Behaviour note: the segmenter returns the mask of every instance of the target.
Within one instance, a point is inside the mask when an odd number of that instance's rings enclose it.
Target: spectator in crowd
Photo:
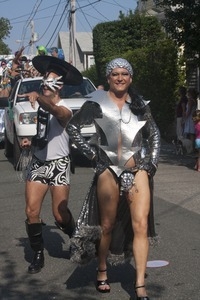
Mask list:
[[[97,86],[97,90],[104,90],[104,85],[101,84]]]
[[[48,52],[45,46],[41,45],[42,46],[37,46],[37,55],[40,56],[48,55]]]
[[[68,207],[68,200],[70,184],[70,169],[69,146],[69,137],[65,128],[72,115],[72,111],[68,106],[67,101],[60,99],[60,92],[64,83],[75,85],[81,84],[82,80],[82,76],[77,69],[66,62],[54,57],[44,55],[34,57],[32,61],[34,67],[43,75],[42,93],[32,92],[18,96],[24,97],[28,97],[33,109],[38,102],[39,104],[37,119],[37,134],[33,141],[34,149],[33,158],[28,170],[25,193],[26,201],[26,227],[31,247],[34,252],[33,260],[28,268],[28,272],[32,274],[39,272],[44,265],[44,261],[42,227],[42,222],[40,216],[41,206],[48,189],[50,190],[52,199],[52,210],[56,221],[56,225],[65,233],[71,237],[74,227],[74,219]],[[25,137],[21,142],[21,148],[29,147],[31,142]]]
[[[53,57],[57,57],[58,59],[58,48],[56,47],[52,47],[51,50],[51,54]]]
[[[4,59],[3,58],[0,62],[0,81],[2,79],[4,71],[7,66],[7,61]]]
[[[195,128],[194,123],[192,117],[194,112],[197,108],[197,98],[198,94],[196,90],[193,88],[189,88],[187,92],[187,96],[188,100],[186,107],[186,111],[184,123],[184,137],[190,140],[191,144],[191,152],[195,151],[194,150],[195,134]]]
[[[196,110],[193,114],[193,119],[195,126],[194,124],[195,128],[195,148],[198,154],[196,162],[194,169],[198,171],[199,173],[200,171],[200,110]]]
[[[54,57],[56,57],[62,60],[65,60],[63,50],[61,49],[56,48],[58,47],[52,47],[51,50],[51,55]]]
[[[9,72],[11,83],[11,88],[13,87],[15,83],[20,77],[20,67],[21,63],[20,59],[24,50],[24,47],[21,47],[20,50],[15,52],[15,57],[13,58],[11,68]]]
[[[30,77],[34,77],[32,78],[39,76],[40,76],[40,74],[34,67],[32,63],[32,61],[30,61],[29,64]]]
[[[106,70],[106,75],[109,86],[109,91],[98,90],[90,94],[90,98],[84,103],[82,107],[72,118],[66,128],[72,141],[77,147],[92,163],[95,169],[95,175],[90,189],[83,204],[77,223],[76,229],[71,240],[71,260],[81,263],[88,262],[97,255],[98,261],[96,288],[99,293],[110,293],[110,286],[107,274],[107,260],[115,265],[125,258],[134,256],[136,272],[135,288],[137,300],[148,299],[145,284],[145,273],[149,246],[148,234],[153,238],[155,237],[152,201],[150,183],[157,169],[160,145],[160,134],[151,114],[148,102],[134,92],[131,86],[133,78],[133,68],[127,60],[121,58],[117,58],[108,63]],[[88,143],[81,134],[81,128],[86,124],[95,124],[97,134]],[[144,138],[148,140],[150,151],[150,158],[144,157],[142,151]]]
[[[1,73],[0,90],[0,97],[8,97],[10,93],[11,89],[11,84],[9,74],[9,70],[7,66],[7,61],[3,59],[1,62]]]
[[[22,75],[24,78],[31,77],[30,66],[28,58],[25,56],[21,56],[20,60],[20,64],[21,63],[19,67],[20,69],[20,71]]]

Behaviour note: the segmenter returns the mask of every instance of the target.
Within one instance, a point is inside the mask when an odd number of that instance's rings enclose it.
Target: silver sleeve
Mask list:
[[[147,106],[146,109],[146,111],[144,115],[144,120],[146,120],[145,129],[146,133],[148,136],[148,140],[150,151],[150,161],[156,166],[157,166],[159,159],[161,142],[160,139],[160,132],[151,114],[149,106]]]
[[[74,143],[80,152],[84,154],[87,158],[91,160],[95,157],[96,153],[95,149],[89,143],[82,135],[81,132],[81,128],[85,125],[90,125],[94,123],[94,109],[96,104],[92,102],[88,101],[84,103],[84,104],[81,108],[72,118],[68,124],[66,129],[72,142],[73,143]]]

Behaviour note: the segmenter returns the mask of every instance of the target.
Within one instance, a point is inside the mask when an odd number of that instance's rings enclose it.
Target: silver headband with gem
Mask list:
[[[129,62],[125,59],[121,58],[117,58],[115,59],[114,59],[107,64],[106,71],[106,76],[109,76],[113,69],[118,68],[123,68],[127,70],[132,77],[133,75],[133,71],[132,67]]]

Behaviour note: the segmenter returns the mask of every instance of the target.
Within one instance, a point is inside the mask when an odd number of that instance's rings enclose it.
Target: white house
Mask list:
[[[93,41],[92,32],[76,32],[75,39],[75,62],[74,64],[79,71],[83,71],[88,69],[90,66],[94,64],[93,47]],[[65,60],[69,62],[73,62],[72,57],[72,44],[70,40],[70,36],[69,32],[59,32],[58,38],[58,42],[57,46],[58,48],[62,48],[65,56]]]

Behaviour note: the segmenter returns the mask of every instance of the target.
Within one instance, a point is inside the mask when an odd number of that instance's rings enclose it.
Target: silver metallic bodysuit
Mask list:
[[[69,135],[80,151],[90,159],[100,161],[113,170],[118,177],[126,168],[125,165],[130,158],[134,157],[136,166],[139,170],[143,163],[142,154],[143,137],[142,130],[146,131],[148,135],[148,140],[150,151],[150,155],[149,160],[156,166],[158,162],[160,149],[160,136],[159,131],[150,113],[148,106],[146,108],[146,112],[141,116],[135,116],[129,108],[130,102],[125,103],[121,110],[118,107],[108,96],[108,93],[104,91],[97,91],[91,94],[91,99],[85,103],[81,109],[73,118],[68,126]],[[82,137],[80,131],[82,126],[86,125],[94,123],[96,128],[96,135],[88,142]]]
[[[118,107],[109,97],[107,91],[97,91],[92,93],[82,107],[73,117],[67,126],[67,130],[72,141],[85,156],[95,162],[95,167],[96,173],[87,194],[77,221],[76,229],[71,240],[71,260],[83,264],[88,262],[96,256],[96,247],[101,236],[101,230],[98,207],[98,200],[96,194],[96,186],[98,175],[102,173],[108,167],[119,180],[119,186],[123,184],[122,175],[133,174],[137,170],[146,168],[147,163],[157,167],[160,149],[160,133],[151,115],[148,103],[143,100],[145,105],[144,113],[140,115],[135,115],[130,108],[130,100],[124,104],[121,110]],[[125,193],[121,193],[116,221],[112,234],[112,239],[110,247],[110,254],[108,259],[111,264],[118,264],[124,262],[126,258],[132,256],[132,245],[133,234],[129,208],[127,203],[126,194],[127,190],[124,189]],[[150,175],[149,180],[151,196],[150,211],[148,221],[148,231],[149,237],[155,238],[156,236],[154,225],[153,208],[153,181]],[[85,125],[94,124],[96,129],[96,134],[87,142],[81,134],[81,128]],[[143,154],[143,148],[144,139],[148,139],[149,156]],[[127,161],[133,157],[136,166],[128,169],[126,166]],[[130,179],[125,176],[124,178],[125,186]]]

